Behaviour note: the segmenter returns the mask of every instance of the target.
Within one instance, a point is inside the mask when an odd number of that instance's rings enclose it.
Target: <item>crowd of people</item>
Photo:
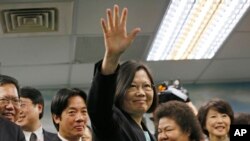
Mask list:
[[[20,87],[17,80],[13,77],[5,75],[0,75],[0,141],[104,141],[163,141],[167,140],[176,141],[230,141],[229,135],[230,125],[234,123],[235,119],[243,124],[249,124],[249,118],[243,114],[237,114],[237,119],[234,115],[232,108],[229,103],[221,99],[217,98],[209,100],[200,107],[196,108],[190,99],[186,90],[179,85],[179,80],[175,81],[172,85],[161,85],[160,90],[156,88],[152,75],[148,67],[144,64],[140,62],[131,60],[121,63],[120,60],[121,56],[129,47],[141,29],[137,27],[128,33],[126,27],[128,9],[124,8],[121,13],[118,5],[114,5],[113,10],[108,8],[106,12],[107,18],[101,20],[101,26],[103,31],[105,51],[103,59],[96,63],[92,84],[90,89],[88,95],[82,90],[78,88],[62,88],[57,91],[51,102],[51,110],[52,120],[58,133],[50,133],[43,128],[41,121],[44,111],[44,100],[42,94],[38,89],[31,87]],[[144,120],[145,113],[152,113],[156,130],[155,134],[150,132]]]

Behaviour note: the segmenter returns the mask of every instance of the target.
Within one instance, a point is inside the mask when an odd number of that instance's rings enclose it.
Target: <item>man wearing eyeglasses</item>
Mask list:
[[[0,115],[13,122],[15,122],[18,118],[18,114],[20,109],[19,94],[19,86],[18,82],[15,78],[5,75],[1,75],[0,78]]]
[[[20,127],[14,123],[18,118],[19,111],[20,107],[19,98],[19,86],[18,82],[15,78],[5,75],[1,75],[0,73],[0,141],[25,141],[25,138],[23,133]]]
[[[27,141],[31,141],[35,140],[42,141],[53,141],[53,138],[58,135],[51,133],[45,130],[42,125],[41,120],[43,116],[44,110],[44,99],[41,92],[37,89],[33,87],[27,86],[26,87],[22,87],[20,90],[20,109],[19,118],[16,123],[20,125],[23,130],[25,137]]]

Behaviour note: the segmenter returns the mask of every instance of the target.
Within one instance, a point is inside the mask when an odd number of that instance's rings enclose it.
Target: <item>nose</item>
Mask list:
[[[223,123],[223,117],[219,116],[218,115],[217,122],[221,123],[222,121]]]
[[[167,135],[165,134],[164,133],[164,132],[160,133],[158,135],[158,141],[165,140],[167,139]]]
[[[137,90],[137,94],[136,92],[137,96],[145,96],[145,92],[142,87],[138,87]]]
[[[78,115],[77,113],[76,120],[78,122],[87,121],[87,116],[86,116],[83,114],[79,113]]]
[[[12,102],[10,101],[9,100],[7,106],[6,104],[6,109],[14,109],[14,106]]]

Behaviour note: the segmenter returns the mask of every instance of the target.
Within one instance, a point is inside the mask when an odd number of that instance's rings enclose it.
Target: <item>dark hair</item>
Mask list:
[[[134,78],[135,74],[138,70],[145,70],[145,71],[147,74],[153,87],[153,93],[154,93],[153,97],[153,101],[151,106],[148,110],[147,112],[153,112],[156,107],[158,103],[157,98],[158,100],[157,96],[156,89],[155,90],[153,79],[150,71],[147,66],[142,63],[131,60],[132,61],[127,61],[121,65],[118,73],[117,80],[116,94],[115,101],[115,105],[119,108],[121,108],[123,103],[125,94],[127,90],[130,86]]]
[[[190,107],[186,104],[182,102],[174,100],[168,102],[159,104],[154,114],[155,122],[156,127],[158,127],[159,121],[161,118],[169,118],[175,121],[178,126],[179,124],[179,126],[182,131],[182,132],[190,134],[189,139],[193,141],[199,141],[203,139],[204,137],[198,120],[197,119],[197,118]]]
[[[227,114],[229,117],[231,121],[231,125],[233,123],[234,119],[234,114],[232,108],[229,103],[221,99],[217,98],[214,98],[210,100],[203,105],[199,108],[197,116],[202,128],[203,132],[208,136],[209,136],[209,134],[205,126],[206,126],[206,120],[207,120],[206,118],[209,110],[212,109],[218,111],[220,113]]]
[[[237,124],[240,125],[238,124],[250,125],[250,113],[244,112],[238,112],[234,114],[234,120],[233,124]]]
[[[18,93],[18,97],[20,97],[20,87],[18,82],[17,79],[16,79],[13,77],[5,75],[0,74],[0,86],[7,84],[11,84],[15,85],[16,88]]]
[[[78,96],[79,96],[86,102],[87,97],[86,93],[78,88],[63,88],[59,90],[58,91],[54,97],[53,98],[51,104],[51,114],[53,114],[57,116],[61,116],[62,112],[66,109],[68,105],[68,101],[71,97]],[[58,124],[54,122],[54,118],[53,121],[53,122],[58,132],[59,129],[59,125]]]
[[[42,106],[42,111],[39,115],[39,119],[41,119],[43,117],[44,109],[44,101],[43,97],[41,93],[38,89],[32,87],[26,86],[27,87],[22,87],[20,90],[20,97],[27,98],[31,100],[33,102],[31,103],[35,105],[37,104],[41,104]]]

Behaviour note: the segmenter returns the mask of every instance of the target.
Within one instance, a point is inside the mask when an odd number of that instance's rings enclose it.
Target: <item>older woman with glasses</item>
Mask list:
[[[153,111],[157,104],[157,97],[152,77],[148,68],[144,64],[133,61],[128,61],[120,65],[119,62],[121,56],[133,41],[136,35],[141,30],[138,28],[133,29],[128,35],[126,30],[127,10],[126,8],[123,9],[120,18],[119,11],[119,7],[115,5],[112,13],[110,9],[107,10],[107,22],[103,18],[101,21],[104,37],[106,51],[103,60],[96,64],[94,77],[89,95],[88,105],[88,109],[94,134],[96,140],[103,141],[111,140],[114,141],[155,141],[154,137],[150,133],[143,121],[143,117],[144,113]]]

